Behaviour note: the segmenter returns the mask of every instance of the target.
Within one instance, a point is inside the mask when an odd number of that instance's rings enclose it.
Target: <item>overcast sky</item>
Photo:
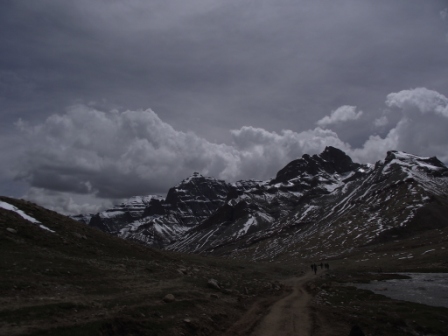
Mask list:
[[[165,194],[168,189],[196,171],[205,175],[232,181],[249,178],[268,179],[289,162],[305,154],[319,154],[328,144],[340,148],[358,162],[375,162],[385,157],[387,150],[396,149],[424,156],[435,156],[448,164],[448,2],[444,0],[244,0],[134,0],[120,1],[1,0],[0,8],[0,195],[26,198],[63,213],[93,212],[132,195]]]

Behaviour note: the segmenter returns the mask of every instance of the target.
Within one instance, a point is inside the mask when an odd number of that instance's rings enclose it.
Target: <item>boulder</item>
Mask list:
[[[209,279],[207,285],[211,288],[220,290],[222,288],[219,285],[217,280],[213,279]]]
[[[163,299],[163,301],[167,303],[174,302],[175,300],[175,296],[172,294],[167,294]]]

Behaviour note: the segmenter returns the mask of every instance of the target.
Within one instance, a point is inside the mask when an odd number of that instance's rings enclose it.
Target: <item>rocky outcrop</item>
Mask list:
[[[276,177],[269,184],[286,183],[298,180],[309,182],[309,184],[301,183],[304,188],[312,186],[313,183],[316,183],[314,178],[320,175],[326,176],[324,175],[344,174],[348,172],[353,171],[361,167],[361,165],[353,162],[351,158],[342,151],[333,147],[329,146],[319,155],[315,155],[311,156],[307,154],[303,155],[300,159],[291,162],[278,172]]]
[[[197,225],[212,215],[218,208],[224,204],[230,187],[226,182],[202,176],[198,172],[194,174],[169,190],[166,198],[159,196],[134,197],[113,208],[95,215],[91,218],[89,225],[119,236],[123,238],[140,241],[153,246],[162,247],[172,242],[188,230]]]
[[[116,206],[115,207],[91,216],[90,220],[88,224],[101,230],[109,233],[116,234],[125,226],[141,218],[144,214],[147,207],[151,207],[164,199],[160,196],[148,195],[150,196],[136,196],[129,199]]]
[[[313,200],[332,193],[336,189],[346,184],[345,179],[362,179],[367,171],[369,171],[369,166],[355,163],[343,152],[333,147],[328,147],[319,155],[305,155],[300,159],[293,161],[280,170],[275,178],[269,181],[240,181],[232,184],[225,204],[200,225],[191,230],[175,243],[167,247],[176,251],[202,253],[214,253],[218,250],[226,250],[222,253],[230,253],[234,250],[223,247],[236,246],[240,247],[250,243],[260,235],[266,234],[270,236],[273,231],[280,227],[283,219],[287,217],[299,207],[306,206]]]

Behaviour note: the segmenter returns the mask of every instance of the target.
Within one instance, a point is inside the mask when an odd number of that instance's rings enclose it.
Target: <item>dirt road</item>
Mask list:
[[[274,336],[278,335],[291,336],[305,336],[311,334],[311,324],[309,311],[307,306],[312,297],[304,288],[305,283],[314,278],[316,276],[311,272],[310,272],[299,278],[294,278],[284,283],[293,287],[293,292],[288,296],[276,302],[271,308],[269,312],[254,331],[252,335],[255,336]]]
[[[260,336],[282,335],[283,336],[307,336],[311,335],[312,327],[310,312],[308,305],[312,297],[305,289],[305,284],[315,277],[314,273],[309,272],[300,277],[290,279],[284,282],[285,285],[291,286],[293,290],[291,294],[277,301],[271,299],[257,301],[238,322],[233,325],[225,334],[227,336],[243,335]]]

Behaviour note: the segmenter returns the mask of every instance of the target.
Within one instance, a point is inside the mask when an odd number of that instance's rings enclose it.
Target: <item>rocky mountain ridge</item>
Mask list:
[[[448,222],[443,214],[448,208],[448,169],[436,158],[426,158],[396,151],[388,152],[386,158],[373,165],[363,165],[353,162],[349,156],[334,147],[327,147],[320,155],[306,155],[291,162],[278,172],[275,178],[267,181],[240,181],[232,183],[204,177],[197,173],[170,189],[166,198],[149,196],[133,207],[129,207],[128,202],[92,217],[88,224],[127,239],[137,240],[146,244],[180,252],[225,255],[270,260],[282,255],[307,257],[312,255],[326,258],[350,252],[354,247],[380,243],[434,227],[446,227]]]
[[[132,198],[115,207],[92,216],[88,224],[99,229],[126,239],[136,240],[152,246],[164,247],[193,227],[199,224],[215,212],[220,206],[224,204],[229,190],[229,185],[223,181],[205,177],[196,172],[192,176],[184,180],[176,186],[170,189],[166,197],[152,195]]]
[[[315,188],[312,197],[302,198],[298,205],[288,214],[273,222],[269,229],[255,232],[238,241],[210,242],[208,250],[196,251],[205,253],[212,251],[216,254],[230,254],[234,256],[273,260],[281,254],[291,259],[298,257],[306,259],[314,257],[326,259],[347,254],[361,246],[382,244],[389,241],[415,237],[428,230],[444,228],[448,226],[446,215],[448,208],[448,170],[437,158],[423,158],[400,152],[390,151],[384,161],[380,161],[370,167],[361,167],[342,177],[339,185],[327,193]],[[187,237],[169,248],[188,251]],[[190,232],[191,240],[200,240]],[[230,244],[232,248],[226,249]]]

